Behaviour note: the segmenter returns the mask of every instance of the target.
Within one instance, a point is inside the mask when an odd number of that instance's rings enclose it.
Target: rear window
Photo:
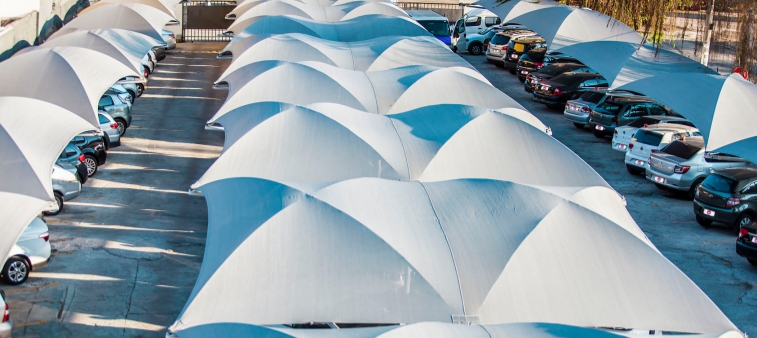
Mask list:
[[[597,106],[597,109],[600,109],[608,112],[614,115],[618,114],[622,107],[622,105],[610,102],[605,101]]]
[[[678,141],[674,141],[661,149],[662,152],[678,157],[685,159],[689,159],[695,155],[701,148],[693,145]]]
[[[580,99],[584,101],[594,103],[598,103],[602,98],[606,94],[597,92],[589,91],[590,92],[586,92],[582,95],[581,95]]]
[[[646,117],[641,117],[629,123],[628,126],[637,128],[641,128],[645,126],[646,125],[651,125],[658,124],[659,120]]]
[[[107,117],[106,117],[102,115],[98,115],[98,119],[100,124],[105,124],[110,122]]]
[[[633,140],[637,142],[654,146],[658,146],[662,140],[662,136],[661,134],[645,130],[639,130],[634,134]]]
[[[738,182],[729,178],[716,174],[711,174],[702,183],[707,189],[720,192],[732,192]]]
[[[503,45],[507,44],[510,40],[510,38],[506,36],[500,35],[495,35],[492,39],[490,43],[493,44],[499,45]]]

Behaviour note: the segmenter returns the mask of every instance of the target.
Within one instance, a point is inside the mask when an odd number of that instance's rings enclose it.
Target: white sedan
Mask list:
[[[26,228],[17,242],[12,248],[10,253],[7,257],[0,275],[5,283],[13,285],[17,285],[25,282],[28,278],[31,271],[38,269],[44,266],[49,262],[51,255],[51,246],[49,242],[49,235],[48,228],[45,222],[39,218],[35,218]]]

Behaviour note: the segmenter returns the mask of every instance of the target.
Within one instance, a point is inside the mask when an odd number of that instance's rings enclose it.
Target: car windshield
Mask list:
[[[691,158],[698,152],[701,150],[701,147],[686,143],[678,141],[674,141],[666,146],[660,151],[677,157],[682,158],[687,160]]]
[[[622,107],[622,105],[611,102],[609,102],[605,101],[597,106],[597,109],[600,109],[616,116]]]
[[[592,91],[588,91],[581,95],[580,98],[583,102],[584,101],[592,103],[597,103],[604,97],[604,93]]]
[[[703,181],[702,185],[708,189],[713,191],[722,192],[732,192],[736,186],[737,182],[735,180],[716,174],[711,174]]]
[[[509,38],[509,37],[501,35],[495,35],[492,39],[490,43],[493,44],[500,45],[504,45],[508,43],[510,39]]]
[[[662,134],[646,130],[640,129],[635,134],[633,138],[634,141],[637,142],[654,146],[658,146],[662,139]]]
[[[641,117],[629,123],[628,126],[637,128],[641,128],[645,126],[646,125],[651,125],[658,124],[660,120],[650,118],[648,117]]]
[[[449,24],[445,21],[426,21],[422,20],[417,22],[422,25],[427,31],[436,36],[450,36],[450,31]]]

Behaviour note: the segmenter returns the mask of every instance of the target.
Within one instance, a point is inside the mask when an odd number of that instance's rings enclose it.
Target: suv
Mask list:
[[[679,125],[670,123],[666,124],[657,124],[637,129],[628,145],[628,150],[625,154],[625,163],[628,173],[634,175],[638,175],[645,172],[646,163],[650,155],[671,142],[678,140],[684,140],[693,137],[702,138],[702,134],[697,128],[689,126]]]
[[[617,126],[624,126],[637,119],[644,116],[680,116],[648,97],[620,96],[612,96],[596,106],[591,112],[589,120],[589,124],[594,131],[595,137],[600,138],[613,134],[614,130]]]
[[[688,192],[688,196],[693,199],[698,187],[711,172],[718,170],[737,167],[752,166],[748,161],[729,154],[705,152],[703,138],[693,138],[683,141],[674,141],[656,152],[651,154],[647,161],[645,169],[647,179],[655,183],[658,188]]]
[[[86,183],[88,178],[86,165],[84,164],[85,158],[83,154],[80,149],[72,144],[67,144],[57,160],[56,159],[56,164],[61,165],[64,169],[68,168],[68,170],[77,175],[79,179],[82,184]],[[75,168],[75,170],[71,170],[69,166],[62,165],[65,163],[69,164]]]
[[[736,228],[747,226],[751,224],[757,216],[757,200],[753,198],[757,192],[757,169],[749,167],[730,168],[717,171],[708,176],[696,190],[693,207],[697,223],[703,226],[710,226],[713,221],[727,224]]]
[[[84,163],[87,169],[87,176],[92,177],[97,172],[98,166],[102,165],[106,162],[107,156],[107,151],[105,150],[104,141],[100,136],[92,133],[84,133],[74,137],[70,143],[80,149],[84,157]]]
[[[496,34],[492,38],[485,53],[487,61],[501,67],[503,66],[503,57],[509,47],[509,43],[513,39],[530,36],[536,36],[537,33],[531,30],[525,29],[509,29]]]
[[[517,64],[523,54],[535,49],[544,49],[546,52],[547,46],[545,39],[540,36],[529,36],[512,39],[509,42],[506,49],[502,52],[503,56],[502,59],[504,68],[508,69],[511,74],[515,74]]]
[[[119,93],[112,90],[108,90],[101,97],[98,103],[98,110],[105,111],[115,120],[118,125],[118,130],[121,136],[124,136],[126,130],[131,123],[132,120],[130,99],[128,97],[129,93]]]
[[[538,88],[534,88],[533,97],[534,101],[542,103],[551,108],[555,108],[563,106],[570,100],[579,97],[585,90],[594,88],[607,87],[608,83],[606,79],[599,74],[584,72],[566,72],[541,83]]]

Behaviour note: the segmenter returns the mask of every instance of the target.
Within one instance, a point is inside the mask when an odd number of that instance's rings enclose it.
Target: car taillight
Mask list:
[[[571,110],[572,106],[568,103],[566,103],[565,108],[566,111]]]
[[[611,122],[614,124],[617,124],[618,122],[618,121],[617,117],[613,117]]]
[[[674,173],[681,174],[685,174],[690,168],[690,166],[686,166],[676,165],[674,168]]]
[[[504,46],[503,46],[501,50],[502,52],[506,52],[508,48],[508,46],[506,45]]]
[[[615,129],[614,132],[615,135],[619,134],[618,133],[617,129]]]
[[[526,81],[530,82],[531,80],[531,76],[529,73],[526,77]]]
[[[587,107],[583,107],[582,106],[581,111],[585,113],[589,113],[592,111]]]
[[[728,198],[726,205],[727,208],[732,208],[740,204],[741,203],[740,199],[731,197],[733,198]]]
[[[149,73],[147,69],[143,69],[143,76],[144,78],[148,78],[149,77]]]
[[[46,242],[49,241],[49,232],[45,232],[38,235],[39,238],[43,238]]]
[[[169,34],[169,37],[173,39],[175,38],[175,34]]]
[[[6,302],[4,312],[2,319],[2,323],[4,323],[10,320],[10,315],[9,306]]]
[[[655,153],[659,151],[657,149],[653,149],[652,148],[651,153]]]
[[[648,165],[650,163],[651,163],[652,156],[649,156],[647,160]]]
[[[744,228],[740,228],[739,235],[738,234],[738,239],[746,238],[749,234],[748,230]]]
[[[633,149],[634,145],[633,143],[629,143],[628,147],[629,149]]]
[[[534,62],[534,64],[538,70],[539,69],[542,68],[544,64],[543,62]]]
[[[561,88],[555,87],[553,92],[553,96],[558,96],[562,95],[562,91],[559,89]]]
[[[85,157],[83,154],[78,157],[78,158],[81,163],[84,163],[85,159]]]
[[[112,123],[111,125],[110,123],[110,128],[114,129],[118,129],[118,124],[116,123]]]

